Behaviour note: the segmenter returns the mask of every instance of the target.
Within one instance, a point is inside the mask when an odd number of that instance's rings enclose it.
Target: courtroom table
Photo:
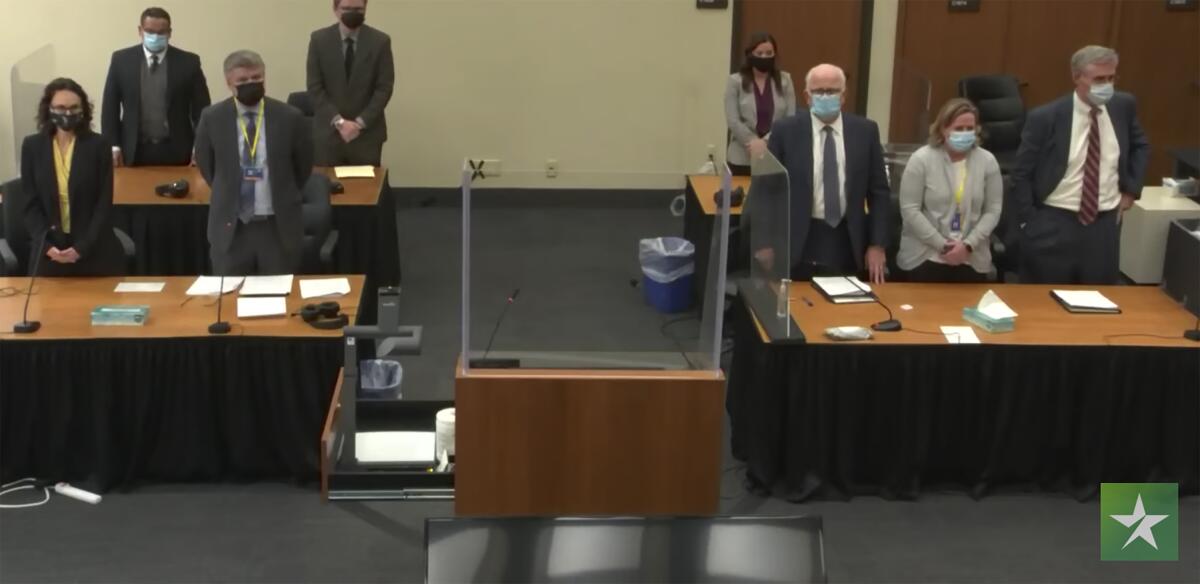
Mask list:
[[[130,235],[137,247],[134,273],[140,275],[192,275],[210,273],[207,234],[207,215],[211,191],[196,167],[119,167],[114,172],[114,203],[116,207],[116,225]],[[387,170],[377,166],[373,179],[342,179],[345,193],[331,195],[333,228],[339,231],[339,240],[334,258],[334,272],[366,274],[371,288],[399,284],[399,258],[396,223],[396,203],[390,193],[386,192]],[[178,199],[155,195],[155,186],[185,178],[191,187],[188,196]],[[336,180],[333,169],[317,167],[313,170]]]
[[[710,261],[712,237],[714,237],[715,219],[717,208],[712,195],[721,189],[721,177],[714,175],[687,175],[686,188],[686,201],[684,217],[683,237],[695,245],[693,288],[694,307],[703,307],[708,265]],[[730,208],[731,249],[735,250],[739,247],[733,241],[732,230],[739,225],[744,204]],[[731,189],[736,190],[739,186],[749,193],[750,177],[733,176]],[[736,266],[740,259],[730,253],[729,260],[730,266]]]
[[[1066,492],[1083,501],[1097,495],[1100,482],[1177,482],[1181,495],[1200,492],[1200,344],[1182,338],[1196,320],[1156,288],[1131,286],[1098,287],[1124,310],[1120,315],[1068,314],[1049,295],[1048,285],[884,284],[875,289],[903,323],[903,332],[876,332],[873,341],[832,342],[822,334],[829,326],[867,326],[888,317],[879,303],[832,305],[805,281],[791,286],[791,314],[806,335],[808,344],[769,344],[744,303],[734,316],[735,347],[727,396],[734,455],[746,462],[748,484],[758,492],[778,491],[790,501],[876,495],[892,499],[916,499],[923,489],[946,487],[965,490],[978,497],[997,490],[1034,489]],[[961,308],[974,305],[990,287],[1018,313],[1015,332],[991,334],[973,326],[982,344],[951,345],[939,331],[941,325],[965,326]]]
[[[163,293],[118,294],[112,291],[121,278],[38,278],[29,307],[29,317],[42,323],[40,331],[22,336],[10,331],[21,318],[24,295],[10,292],[27,288],[27,278],[0,278],[0,318],[0,482],[31,476],[54,481],[65,480],[90,489],[129,488],[145,482],[247,480],[274,478],[315,479],[319,468],[318,443],[326,411],[343,360],[341,331],[316,330],[294,316],[239,320],[236,316],[237,293],[225,296],[223,319],[233,326],[229,335],[208,335],[207,326],[215,320],[215,297],[185,297],[193,277],[130,277],[124,281],[164,281]],[[95,306],[116,304],[150,305],[149,321],[143,327],[90,326],[90,312]],[[349,275],[352,293],[337,300],[354,321],[365,278]],[[297,280],[287,300],[289,315],[302,307]]]

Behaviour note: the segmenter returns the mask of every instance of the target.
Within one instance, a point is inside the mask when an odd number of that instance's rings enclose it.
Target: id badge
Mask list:
[[[955,211],[952,216],[950,226],[951,237],[958,240],[961,236],[961,216],[959,212]]]
[[[261,167],[243,167],[243,179],[251,181],[261,181],[264,177],[264,169]]]

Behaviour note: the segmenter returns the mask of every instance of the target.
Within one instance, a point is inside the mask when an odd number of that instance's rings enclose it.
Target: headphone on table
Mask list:
[[[308,304],[302,307],[299,312],[292,316],[299,315],[304,322],[317,329],[326,330],[339,330],[349,325],[349,316],[341,312],[341,306],[336,302],[328,301],[317,304]]]
[[[188,181],[183,179],[168,183],[160,184],[155,187],[155,193],[159,196],[171,198],[181,198],[186,197],[189,193],[189,185]]]

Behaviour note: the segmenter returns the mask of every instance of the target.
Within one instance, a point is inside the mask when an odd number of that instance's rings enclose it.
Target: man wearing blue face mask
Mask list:
[[[888,218],[890,190],[886,176],[877,123],[866,118],[842,112],[846,82],[845,73],[837,65],[821,64],[809,71],[806,77],[805,97],[810,109],[775,123],[767,147],[789,172],[791,195],[792,279],[807,280],[814,275],[846,275],[866,271],[874,283],[883,283],[889,225]]]
[[[1021,282],[1065,284],[1114,284],[1118,282],[1120,216],[1140,196],[1149,156],[1149,144],[1137,119],[1136,102],[1132,95],[1114,91],[1118,61],[1117,52],[1107,47],[1087,46],[1076,52],[1070,61],[1075,90],[1069,95],[1029,112],[1012,174],[1013,184],[1008,203],[1013,205],[1019,232]]]
[[[198,55],[168,45],[172,30],[171,16],[163,8],[151,7],[142,13],[138,30],[142,43],[113,53],[104,90],[101,119],[103,135],[113,144],[113,165],[159,166],[186,165],[191,161],[196,125],[203,109],[211,103],[208,88]]]

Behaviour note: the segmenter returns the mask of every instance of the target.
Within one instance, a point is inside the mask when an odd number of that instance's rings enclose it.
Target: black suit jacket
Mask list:
[[[83,259],[89,259],[92,252],[106,245],[112,237],[113,178],[111,145],[102,135],[90,133],[78,135],[75,144],[68,187],[72,245]],[[64,246],[66,241],[62,238],[62,223],[51,133],[40,132],[24,138],[21,156],[21,173],[22,185],[26,199],[24,213],[27,229],[35,246],[41,239],[41,234],[51,228],[46,245]]]
[[[307,88],[314,105],[313,129],[316,139],[324,141],[339,139],[331,125],[335,116],[339,115],[348,120],[362,118],[366,128],[357,140],[382,144],[387,138],[385,109],[392,96],[394,87],[394,64],[390,36],[367,25],[360,27],[355,48],[355,58],[350,79],[346,78],[341,34],[337,24],[312,32],[307,59]]]
[[[1073,94],[1068,95],[1032,110],[1027,117],[1012,174],[1012,187],[1008,202],[1012,206],[1013,216],[1019,225],[1027,222],[1035,209],[1042,206],[1047,196],[1055,190],[1064,177],[1069,159],[1074,107]],[[1118,165],[1119,192],[1140,197],[1150,152],[1148,141],[1137,119],[1135,98],[1127,93],[1117,92],[1106,106],[1120,149]]]
[[[265,136],[272,201],[280,244],[286,250],[297,250],[301,246],[303,235],[301,207],[303,187],[313,169],[313,151],[310,129],[304,116],[296,109],[282,102],[264,97]],[[237,224],[242,171],[239,150],[238,114],[234,100],[230,98],[211,106],[203,112],[197,130],[195,157],[200,172],[211,188],[207,233],[210,245],[217,251],[226,252],[230,249]]]
[[[136,159],[140,125],[141,71],[145,58],[142,44],[113,52],[104,91],[102,110],[102,131],[112,144],[121,148],[126,162],[133,163]],[[167,118],[170,130],[168,146],[173,157],[184,159],[191,153],[195,136],[195,128],[201,113],[211,102],[199,55],[169,46],[164,59],[167,72]]]
[[[844,216],[858,269],[863,269],[866,248],[872,245],[885,247],[889,244],[888,223],[890,189],[885,172],[878,127],[873,120],[842,112],[845,156],[845,205]],[[791,196],[791,260],[793,267],[801,261],[812,213],[814,185],[812,117],[808,110],[799,109],[795,115],[775,122],[769,140],[769,149],[788,171]],[[864,209],[864,203],[869,205],[870,215]]]

